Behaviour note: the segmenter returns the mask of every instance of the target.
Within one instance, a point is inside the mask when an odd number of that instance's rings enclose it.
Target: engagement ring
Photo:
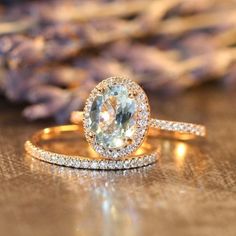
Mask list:
[[[162,120],[152,119],[150,113],[150,106],[147,96],[142,88],[135,82],[127,78],[121,77],[111,77],[98,84],[92,91],[87,100],[84,111],[76,111],[71,114],[71,122],[75,124],[79,124],[83,123],[86,138],[88,142],[93,148],[97,152],[102,156],[114,159],[126,156],[138,149],[148,135],[157,135],[161,132],[171,132],[171,135],[177,138],[184,139],[190,139],[199,136],[204,137],[206,133],[204,126],[195,124]]]

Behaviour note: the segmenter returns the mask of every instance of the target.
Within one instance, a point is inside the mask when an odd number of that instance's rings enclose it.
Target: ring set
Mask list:
[[[136,82],[124,77],[111,77],[99,83],[91,92],[86,102],[84,111],[76,111],[71,113],[71,121],[74,125],[61,126],[45,129],[37,133],[29,140],[25,144],[25,150],[34,157],[50,163],[78,168],[91,169],[127,169],[145,166],[156,162],[158,158],[157,147],[150,147],[147,142],[147,137],[155,135],[170,135],[173,137],[183,139],[191,139],[199,136],[203,138],[206,134],[205,127],[201,125],[179,122],[160,120],[151,118],[149,102],[147,96],[144,91]],[[95,156],[91,155],[87,156],[81,155],[70,155],[53,152],[40,147],[39,143],[43,140],[49,140],[56,135],[60,135],[68,132],[75,132],[84,133],[85,138],[89,145],[98,155]],[[142,153],[138,151],[144,149]]]

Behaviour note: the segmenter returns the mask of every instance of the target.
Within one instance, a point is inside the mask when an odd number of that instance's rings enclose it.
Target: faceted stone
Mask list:
[[[135,132],[136,126],[136,111],[137,105],[135,99],[129,97],[129,93],[126,87],[122,85],[113,85],[106,88],[104,92],[96,97],[93,102],[91,107],[89,119],[89,126],[90,130],[94,133],[95,137],[96,143],[106,148],[120,148],[124,146],[130,142]]]

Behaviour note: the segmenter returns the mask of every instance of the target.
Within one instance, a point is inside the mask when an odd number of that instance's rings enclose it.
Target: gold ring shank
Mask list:
[[[142,146],[136,153],[131,156],[124,157],[118,160],[112,159],[106,159],[99,156],[95,153],[91,153],[91,150],[86,153],[87,154],[76,155],[61,153],[54,151],[52,151],[48,148],[43,147],[42,143],[48,142],[52,142],[55,140],[60,140],[63,135],[70,133],[81,136],[79,140],[82,142],[84,138],[82,138],[83,132],[83,127],[79,125],[63,125],[65,126],[60,126],[48,128],[42,130],[34,134],[31,139],[25,142],[25,149],[27,153],[40,160],[54,164],[71,167],[77,168],[90,169],[96,169],[111,170],[126,169],[135,168],[149,165],[157,161],[158,156],[157,151],[154,147],[145,143]],[[86,152],[81,149],[89,149],[89,145],[85,146],[77,142],[78,150]],[[72,147],[69,146],[68,149]]]
[[[178,139],[187,140],[193,139],[197,137],[205,137],[206,135],[206,130],[205,126],[202,125],[183,122],[170,121],[164,120],[154,119],[150,119],[149,124],[149,131],[148,135],[151,136],[160,136],[174,138]],[[83,120],[84,113],[81,111],[75,111],[71,113],[71,115],[70,119],[73,124],[81,124]]]

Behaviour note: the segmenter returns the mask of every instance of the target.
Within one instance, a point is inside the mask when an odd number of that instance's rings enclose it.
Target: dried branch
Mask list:
[[[123,20],[112,20],[108,22],[96,22],[80,25],[60,25],[60,30],[57,28],[48,28],[40,35],[47,35],[44,37],[40,36],[33,39],[29,38],[22,38],[22,42],[17,45],[14,50],[0,51],[3,56],[2,56],[1,60],[7,59],[6,63],[8,63],[10,67],[15,68],[23,65],[32,65],[45,64],[54,61],[62,61],[77,55],[82,49],[86,49],[92,47],[98,47],[119,40],[143,37],[149,35],[161,34],[172,35],[176,35],[178,36],[190,30],[205,29],[213,27],[221,28],[236,24],[235,10],[227,10],[229,11],[204,14],[181,18],[180,17],[162,21],[157,28],[155,27],[143,29],[143,24],[139,22],[140,18],[130,23]],[[11,45],[14,40],[14,37],[10,38],[6,38],[11,42],[7,42]],[[161,9],[157,16],[161,11],[163,16],[165,11]],[[2,38],[0,42],[6,39]],[[222,23],[221,19],[225,19]]]

